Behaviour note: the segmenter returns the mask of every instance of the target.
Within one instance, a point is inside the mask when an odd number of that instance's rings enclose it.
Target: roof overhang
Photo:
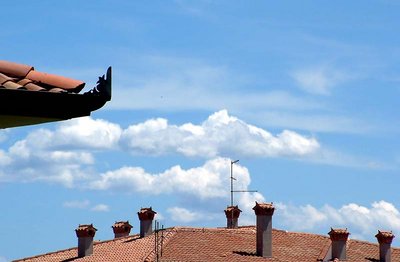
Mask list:
[[[0,129],[21,126],[37,124],[49,122],[65,120],[78,117],[89,116],[91,112],[103,107],[106,102],[111,100],[111,67],[109,67],[105,76],[99,77],[96,87],[90,91],[83,94],[71,93],[58,93],[12,89],[0,89]]]

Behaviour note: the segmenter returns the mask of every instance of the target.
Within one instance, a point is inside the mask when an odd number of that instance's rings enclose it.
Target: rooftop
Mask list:
[[[77,257],[77,247],[23,259],[16,261],[36,261],[40,262],[49,261],[156,261],[155,239],[158,239],[159,261],[263,261],[298,262],[323,261],[327,254],[331,243],[329,236],[306,233],[289,232],[281,230],[273,229],[273,258],[265,258],[256,256],[255,244],[256,238],[256,228],[252,226],[244,226],[236,229],[218,228],[195,228],[175,227],[159,232],[157,238],[155,233],[141,239],[138,234],[111,240],[95,242],[92,255],[80,258]],[[379,244],[350,239],[347,242],[347,262],[379,261]],[[400,248],[392,248],[392,262],[400,262]]]

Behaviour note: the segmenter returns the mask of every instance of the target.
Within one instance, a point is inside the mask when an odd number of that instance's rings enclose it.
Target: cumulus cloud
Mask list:
[[[307,92],[312,94],[323,95],[331,95],[331,89],[340,82],[347,78],[342,72],[331,69],[325,68],[310,68],[308,69],[304,69],[298,70],[292,73],[292,76],[302,89]]]
[[[93,190],[108,190],[120,192],[142,193],[149,195],[164,195],[173,194],[182,198],[190,198],[199,200],[200,203],[195,211],[185,208],[175,206],[169,209],[167,213],[171,214],[175,212],[181,214],[178,216],[171,216],[172,220],[185,223],[212,218],[221,217],[220,213],[216,214],[210,213],[209,206],[209,201],[229,201],[229,190],[230,179],[228,175],[230,172],[230,159],[219,157],[205,162],[202,166],[186,169],[176,166],[170,168],[161,173],[155,174],[148,173],[144,169],[137,167],[126,167],[101,174],[99,178],[89,182],[88,187]],[[254,215],[252,208],[256,201],[261,202],[266,201],[262,194],[254,192],[235,193],[235,202],[242,208],[243,212],[241,216],[241,220],[243,224],[254,224]],[[236,163],[234,175],[236,179],[234,183],[235,190],[248,190],[251,182],[250,175],[248,169]]]
[[[80,118],[64,122],[57,126],[55,130],[41,128],[33,131],[23,139],[16,142],[6,150],[0,150],[0,181],[45,181],[53,183],[60,183],[68,187],[74,187],[80,181],[89,181],[94,174],[95,154],[100,151],[113,150],[125,151],[143,155],[158,155],[179,154],[190,157],[198,157],[209,159],[225,156],[234,155],[240,157],[306,157],[319,150],[320,146],[315,138],[305,136],[289,130],[283,130],[280,134],[274,135],[265,130],[247,123],[231,115],[224,109],[209,116],[205,121],[198,125],[191,123],[187,123],[180,125],[169,124],[166,119],[159,118],[132,125],[125,129],[116,124],[103,120],[94,120],[89,117]],[[193,181],[201,182],[192,175],[190,170],[182,170],[177,166],[157,175],[148,174],[139,167],[125,167],[102,175],[102,179],[91,185],[97,188],[117,187],[117,177],[123,177],[135,185],[154,185],[164,178],[178,182],[171,178],[181,173],[180,183],[188,178]],[[123,183],[121,187],[127,186]]]
[[[33,132],[33,139],[30,135],[25,139],[18,141],[8,149],[8,152],[0,151],[0,165],[2,165],[2,176],[0,176],[1,181],[21,181],[26,182],[41,181],[45,181],[53,183],[60,183],[67,187],[73,187],[76,180],[87,179],[91,172],[84,167],[91,166],[94,162],[94,158],[92,154],[86,151],[56,150],[46,147],[42,147],[41,142],[35,143],[37,133]]]
[[[184,124],[180,126],[173,125],[169,125],[167,119],[153,119],[136,125],[132,125],[123,131],[121,141],[125,148],[135,153],[157,155],[172,153],[178,153],[188,156],[194,156],[210,158],[220,155],[231,154],[258,157],[289,156],[301,156],[309,154],[316,151],[320,146],[317,140],[312,137],[306,137],[295,132],[286,130],[275,136],[265,130],[249,124],[235,117],[229,115],[226,110],[221,110],[209,116],[209,118],[200,125],[195,125],[191,123]]]
[[[358,238],[369,239],[375,235],[378,229],[383,230],[392,230],[395,232],[400,232],[400,211],[391,203],[382,200],[373,203],[368,207],[352,203],[343,206],[337,209],[329,205],[325,205],[320,208],[315,207],[311,205],[297,206],[276,203],[277,211],[276,209],[277,220],[286,228],[290,230],[302,231],[306,230],[317,231],[329,230],[330,227],[339,227],[348,228],[354,238]]]
[[[119,125],[100,119],[95,120],[89,117],[83,117],[63,122],[53,131],[46,129],[38,129],[29,134],[26,140],[29,145],[38,148],[55,149],[59,148],[82,149],[112,149],[117,145],[122,131]]]
[[[229,177],[225,175],[230,173],[229,159],[223,158],[217,158],[207,161],[203,166],[192,168],[185,170],[178,165],[170,168],[161,173],[153,174],[146,172],[143,168],[137,167],[125,167],[112,171],[101,174],[99,178],[90,182],[89,188],[97,190],[110,190],[130,192],[138,192],[156,195],[163,194],[177,193],[196,196],[202,199],[208,199],[218,197],[223,197],[228,196]],[[237,188],[246,189],[250,182],[250,174],[246,168],[236,164],[235,169],[236,184]]]
[[[170,207],[172,208],[168,208],[167,211],[169,214],[172,220],[176,222],[188,223],[201,219],[202,216],[201,213],[194,212],[189,210],[185,208],[179,207]]]

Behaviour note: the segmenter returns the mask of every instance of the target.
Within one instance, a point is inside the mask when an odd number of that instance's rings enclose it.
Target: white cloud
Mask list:
[[[370,207],[363,206],[353,203],[348,204],[336,209],[329,205],[318,208],[311,205],[299,206],[288,205],[280,203],[276,203],[276,214],[277,218],[275,220],[288,229],[299,231],[310,230],[314,231],[323,230],[329,230],[330,227],[337,227],[348,228],[353,237],[359,237],[365,239],[371,239],[378,230],[393,230],[393,233],[400,232],[400,211],[393,204],[382,200],[383,201],[373,202]]]
[[[135,125],[130,126],[122,133],[121,143],[124,147],[135,153],[157,155],[172,153],[178,153],[188,156],[197,156],[209,158],[221,155],[228,155],[232,154],[259,157],[292,156],[301,156],[309,154],[319,149],[319,142],[314,138],[310,137],[306,137],[292,131],[285,130],[276,136],[263,129],[250,125],[239,119],[229,115],[226,110],[221,110],[209,116],[209,118],[200,125],[196,125],[189,123],[179,126],[173,125],[169,125],[167,119],[154,119]]]
[[[95,120],[89,117],[82,117],[84,118],[79,118],[63,123],[58,129],[54,136],[60,140],[57,144],[61,145],[65,144],[70,145],[74,144],[78,146],[94,148],[101,149],[111,149],[115,147],[120,137],[122,131],[119,125],[111,123],[107,121],[99,119]]]
[[[149,195],[173,194],[185,198],[192,198],[200,201],[195,211],[180,207],[173,207],[168,210],[169,215],[176,212],[175,216],[170,216],[172,220],[185,223],[196,221],[200,219],[221,218],[221,213],[216,214],[210,213],[208,202],[216,199],[220,199],[227,202],[229,198],[229,189],[230,179],[228,175],[230,172],[230,159],[222,158],[218,158],[208,161],[202,166],[185,170],[179,166],[175,166],[159,174],[151,174],[138,167],[126,167],[113,171],[107,172],[101,175],[99,179],[94,180],[89,183],[89,188],[95,190],[109,190],[121,192],[141,193]],[[261,202],[265,201],[264,197],[259,193],[255,192],[235,193],[235,202],[239,205],[243,212],[241,216],[241,224],[254,224],[254,213],[252,209],[256,201]],[[248,169],[236,163],[234,174],[235,177],[234,186],[236,190],[248,190],[251,181]]]
[[[89,200],[85,200],[79,201],[81,200],[78,200],[74,201],[67,201],[63,203],[63,207],[77,209],[82,209],[89,210],[97,212],[108,212],[110,209],[108,205],[102,204],[98,204],[93,206]]]
[[[199,220],[202,218],[202,215],[199,213],[191,211],[185,208],[179,207],[171,207],[173,208],[168,208],[167,211],[169,214],[171,219],[176,222],[189,223],[194,221]]]
[[[296,80],[300,87],[305,91],[312,94],[323,95],[331,95],[331,89],[340,82],[347,78],[343,73],[333,69],[320,67],[321,68],[314,68],[304,69],[298,70],[292,73],[292,77]]]
[[[8,165],[12,162],[12,158],[11,157],[7,155],[7,153],[2,150],[0,150],[0,166],[4,166]]]
[[[80,201],[68,201],[63,203],[63,206],[67,208],[72,208],[83,209],[87,209],[89,207],[90,203],[90,201],[88,200],[84,200]]]
[[[130,126],[124,130],[118,125],[102,120],[94,120],[88,117],[67,121],[59,125],[55,130],[43,129],[36,129],[23,139],[16,142],[6,151],[0,150],[1,181],[21,181],[25,182],[40,181],[45,181],[53,183],[60,183],[67,187],[74,187],[80,182],[91,180],[95,172],[93,168],[95,161],[94,153],[103,150],[126,150],[136,154],[149,155],[156,155],[179,154],[191,157],[214,158],[219,156],[230,155],[250,157],[305,157],[319,150],[319,143],[315,138],[304,136],[292,131],[286,130],[277,135],[273,135],[264,129],[248,124],[237,118],[229,115],[225,109],[211,115],[200,125],[186,123],[179,126],[169,124],[165,118],[153,119]],[[139,185],[153,185],[159,181],[157,176],[148,174],[139,168],[126,167],[102,175],[102,181],[97,181],[97,187],[108,187],[109,182],[116,187],[116,176],[125,177],[132,183]],[[158,176],[163,177],[171,178],[178,174],[187,172],[176,166]],[[186,177],[191,175],[181,175]],[[125,183],[120,186],[125,187]]]
[[[225,174],[229,174],[230,160],[225,158],[217,158],[208,161],[202,166],[185,170],[178,166],[174,166],[164,172],[157,174],[151,174],[139,167],[124,167],[114,171],[107,172],[101,175],[99,179],[90,182],[89,188],[99,190],[112,190],[130,192],[140,192],[153,195],[174,193],[178,193],[195,196],[201,199],[208,199],[218,197],[223,197],[228,196],[229,177]],[[235,177],[237,178],[236,187],[246,189],[250,182],[250,176],[247,169],[239,165],[235,165]]]
[[[92,154],[84,151],[52,150],[51,145],[45,146],[38,141],[36,135],[39,134],[35,131],[25,139],[18,141],[10,147],[7,153],[0,155],[3,165],[2,172],[4,176],[1,177],[2,181],[21,181],[25,182],[42,181],[46,181],[52,183],[60,183],[67,187],[73,187],[76,181],[85,179],[92,173],[85,167],[90,166],[94,163],[94,158]],[[50,132],[45,130],[38,130],[39,133]]]
[[[9,129],[0,129],[0,143],[1,143],[7,140],[9,131]]]
[[[0,262],[6,262],[11,261],[6,258],[2,256],[0,256]]]
[[[89,117],[82,117],[63,122],[59,125],[55,131],[51,131],[46,129],[39,129],[32,132],[26,139],[31,147],[52,149],[63,148],[84,149],[88,148],[95,149],[111,149],[116,146],[121,134],[121,128],[117,125],[104,120],[99,119],[95,120]]]
[[[100,212],[106,212],[110,211],[110,209],[108,205],[102,204],[98,204],[91,208],[91,211]]]

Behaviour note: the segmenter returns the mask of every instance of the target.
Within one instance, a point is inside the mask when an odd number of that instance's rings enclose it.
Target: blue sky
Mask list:
[[[111,226],[115,221],[129,220],[137,233],[139,226],[136,212],[142,207],[152,206],[158,213],[157,219],[165,226],[225,226],[223,210],[229,203],[229,159],[241,159],[234,167],[237,189],[257,189],[258,193],[236,194],[235,201],[243,211],[239,224],[255,224],[252,209],[255,200],[275,202],[274,227],[288,230],[326,234],[331,227],[347,227],[354,238],[375,242],[374,236],[378,229],[393,230],[394,234],[400,236],[399,172],[400,168],[398,101],[400,93],[400,39],[398,31],[400,5],[398,1],[271,1],[176,1],[40,1],[22,1],[2,3],[0,54],[1,59],[35,66],[37,70],[66,76],[86,81],[88,91],[109,66],[113,66],[113,97],[111,102],[87,118],[0,131],[0,203],[3,208],[0,214],[0,262],[76,246],[77,241],[74,231],[78,224],[93,223],[98,230],[96,239],[104,240],[113,238]]]

